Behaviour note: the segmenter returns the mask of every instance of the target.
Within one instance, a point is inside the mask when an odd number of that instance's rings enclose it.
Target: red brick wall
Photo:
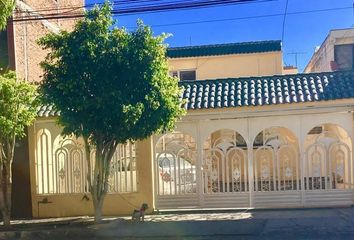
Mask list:
[[[51,31],[43,24],[43,21],[28,21],[24,22],[13,22],[13,35],[15,39],[14,50],[15,60],[14,62],[17,74],[19,78],[32,82],[39,82],[43,73],[40,67],[39,63],[43,60],[46,55],[46,51],[42,50],[36,42],[40,38]],[[24,0],[23,2],[35,10],[43,14],[56,13],[62,11],[66,12],[72,10],[67,7],[77,7],[85,5],[83,0]],[[47,20],[56,27],[67,30],[71,30],[75,23],[76,19],[57,19],[53,20]],[[17,17],[29,17],[28,13],[21,11],[18,6],[14,16]],[[82,12],[83,8],[76,8],[72,13]],[[45,9],[51,11],[42,11]]]

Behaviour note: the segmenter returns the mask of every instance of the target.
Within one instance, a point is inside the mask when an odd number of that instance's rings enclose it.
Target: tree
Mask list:
[[[34,120],[36,116],[38,102],[36,99],[36,88],[28,83],[23,81],[17,81],[16,76],[14,72],[8,72],[0,76],[0,208],[5,226],[10,226],[11,208],[12,174],[11,172],[16,138],[20,138],[25,136],[26,126],[29,126]]]
[[[15,7],[16,1],[14,0],[0,0],[0,30],[4,30],[6,28],[7,22],[8,17],[10,17]]]
[[[185,111],[180,106],[180,98],[181,90],[178,86],[177,80],[169,76],[166,55],[166,46],[162,43],[167,35],[154,36],[150,28],[139,22],[136,31],[131,32],[114,27],[111,12],[111,6],[106,2],[101,8],[97,7],[86,13],[85,17],[76,24],[72,32],[63,31],[59,34],[50,34],[39,40],[39,44],[45,49],[51,50],[41,65],[44,70],[43,81],[40,88],[43,95],[43,100],[48,104],[53,104],[61,113],[58,121],[63,127],[63,134],[83,137],[85,144],[88,173],[89,190],[92,196],[96,222],[101,221],[101,211],[104,199],[108,189],[109,170],[112,157],[118,144],[123,144],[129,141],[141,140],[155,133],[172,129],[175,123]],[[95,162],[92,180],[90,175],[91,169],[89,155],[91,148],[95,149]]]

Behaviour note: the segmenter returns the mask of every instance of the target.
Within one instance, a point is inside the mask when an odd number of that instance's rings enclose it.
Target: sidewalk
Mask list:
[[[186,214],[174,214],[152,215],[146,216],[146,223],[131,224],[129,217],[120,217],[106,218],[102,224],[96,225],[91,225],[93,219],[87,217],[66,219],[67,224],[64,219],[60,219],[62,224],[55,223],[55,219],[51,219],[52,223],[28,226],[24,223],[11,232],[0,232],[0,239],[48,239],[52,240],[61,239],[141,239],[242,239],[354,239],[354,208],[327,208],[323,209],[272,210],[259,210],[243,212],[204,213]],[[32,225],[29,221],[27,225]]]

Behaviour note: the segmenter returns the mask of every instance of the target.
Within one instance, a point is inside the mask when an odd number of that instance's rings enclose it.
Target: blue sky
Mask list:
[[[196,22],[200,21],[248,17],[253,16],[279,14],[285,13],[286,0],[276,0],[271,2],[255,3],[198,9],[173,11],[156,13],[116,16],[119,26],[124,26],[132,30],[136,24],[136,19],[142,19],[146,25],[151,25],[155,34],[159,34],[162,32],[171,33],[173,36],[166,41],[171,47],[178,46],[209,44],[264,40],[277,40],[282,38],[283,16],[267,17],[249,19],[178,25],[160,26],[166,24]],[[295,56],[288,53],[299,52],[304,53],[298,55],[298,66],[301,72],[312,55],[316,46],[320,45],[324,40],[330,29],[346,28],[354,26],[354,17],[353,9],[343,9],[330,11],[301,14],[287,15],[285,25],[283,48],[283,53],[284,63],[288,65],[295,65]],[[289,0],[288,5],[288,13],[334,8],[349,7],[353,7],[353,0]],[[102,3],[104,0],[86,0],[86,4],[97,3]]]

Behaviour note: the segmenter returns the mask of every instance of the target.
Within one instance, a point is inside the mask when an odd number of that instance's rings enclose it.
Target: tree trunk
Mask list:
[[[15,137],[1,141],[0,142],[0,154],[2,155],[0,158],[0,210],[2,214],[3,220],[6,227],[10,226],[11,212],[11,205],[12,183],[12,173],[11,173],[14,151]]]
[[[117,143],[114,141],[112,141],[107,144],[103,144],[102,142],[97,143],[96,147],[95,162],[94,170],[93,179],[91,179],[91,175],[89,173],[87,176],[89,183],[89,189],[92,197],[94,210],[95,224],[99,223],[102,219],[102,209],[105,197],[108,191],[108,184],[110,169],[110,163],[117,146]],[[85,145],[89,144],[88,143],[87,138],[85,141]],[[86,146],[86,151],[90,150]],[[86,159],[89,161],[89,158]]]
[[[11,216],[10,211],[5,211],[7,210],[3,211],[2,210],[2,214],[4,225],[5,227],[9,227],[10,226],[10,222]]]
[[[95,224],[97,224],[101,222],[102,218],[102,210],[104,198],[104,196],[102,196],[101,199],[94,201],[93,200],[94,210]]]
[[[3,171],[0,187],[0,208],[2,215],[4,223],[4,226],[10,226],[11,210],[11,197],[12,187],[11,182],[8,175],[7,176],[6,171]]]

